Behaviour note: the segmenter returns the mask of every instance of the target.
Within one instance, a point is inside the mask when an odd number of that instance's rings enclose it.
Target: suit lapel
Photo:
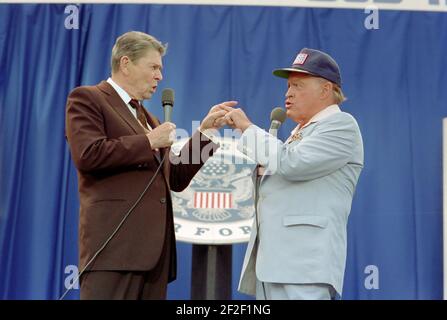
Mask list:
[[[137,120],[130,111],[127,106],[115,90],[110,84],[105,81],[100,81],[102,82],[96,86],[103,92],[106,93],[106,98],[110,105],[112,109],[114,109],[117,113],[130,127],[135,133],[140,134],[144,134],[144,130]]]
[[[155,152],[155,155],[159,163],[161,162],[161,159],[165,158],[163,165],[163,171],[166,183],[169,187],[170,164],[169,157],[170,148],[160,148],[160,150],[159,154]],[[160,121],[151,113],[146,109],[144,107],[144,111],[149,123],[153,129],[154,129],[160,125]]]
[[[312,130],[309,129],[312,128],[313,128],[316,122],[317,121],[314,121],[304,128],[303,129],[301,132],[301,136],[299,140],[292,141],[284,144],[283,147],[289,148],[288,147],[292,144],[299,144],[304,137],[308,135]],[[260,184],[261,184],[272,174],[266,169],[263,175],[260,180]]]
[[[160,123],[157,118],[150,113],[146,108],[143,108],[143,110],[148,121],[150,126],[154,129],[160,125]]]
[[[110,84],[105,81],[101,81],[97,86],[100,90],[106,94],[106,98],[110,105],[117,113],[129,126],[136,134],[145,134],[144,129],[138,121],[130,111],[128,107],[121,98],[115,90]],[[156,117],[151,114],[144,108],[143,109],[150,124],[153,129],[157,127],[160,124]],[[162,162],[158,153],[154,151],[154,157],[158,163]],[[160,152],[163,156],[166,152],[166,148],[162,148]],[[166,163],[170,162],[165,160],[164,172],[166,169]]]
[[[147,120],[152,129],[154,129],[160,125],[160,123],[157,118],[150,113],[146,108],[143,108],[143,110],[145,114]],[[161,161],[160,155],[162,158],[165,154],[166,150],[165,149],[167,148],[160,148],[160,152],[154,152],[154,154],[159,164]],[[168,160],[168,158],[164,164],[164,170],[166,167],[166,162],[169,163],[167,160]]]

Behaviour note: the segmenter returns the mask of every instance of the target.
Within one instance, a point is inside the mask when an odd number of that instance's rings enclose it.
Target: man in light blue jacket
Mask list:
[[[243,132],[237,148],[260,165],[256,215],[242,270],[238,291],[254,295],[259,299],[332,299],[341,296],[347,252],[347,222],[356,185],[363,166],[363,145],[360,130],[354,117],[340,110],[339,106],[345,99],[341,89],[341,78],[338,64],[328,55],[320,51],[304,48],[298,55],[291,67],[275,70],[274,75],[289,79],[285,102],[287,116],[298,124],[284,143],[267,132],[252,124],[241,109],[235,109],[226,114],[226,121]]]

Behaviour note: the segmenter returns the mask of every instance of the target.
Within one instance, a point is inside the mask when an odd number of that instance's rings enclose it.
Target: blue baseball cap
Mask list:
[[[315,76],[324,78],[336,84],[341,87],[341,78],[339,66],[333,58],[327,54],[321,51],[313,49],[303,48],[296,57],[291,67],[273,70],[273,75],[283,78],[288,78],[291,72],[296,72],[308,74]]]

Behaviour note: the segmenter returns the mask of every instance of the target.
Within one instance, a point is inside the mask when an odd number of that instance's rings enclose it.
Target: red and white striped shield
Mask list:
[[[194,208],[221,209],[231,209],[233,206],[233,202],[232,204],[233,198],[231,192],[194,192]]]

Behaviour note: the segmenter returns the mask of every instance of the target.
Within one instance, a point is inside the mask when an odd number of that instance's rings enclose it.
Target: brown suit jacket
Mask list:
[[[103,81],[95,86],[86,86],[75,88],[68,97],[66,115],[66,134],[74,163],[78,171],[78,183],[80,199],[80,222],[79,229],[80,271],[86,264],[117,226],[125,214],[137,199],[155,172],[159,164],[142,127],[110,84]],[[161,256],[166,231],[174,242],[173,214],[170,191],[181,191],[187,187],[193,177],[218,146],[197,131],[182,150],[179,158],[173,159],[169,148],[160,150],[161,155],[167,155],[162,172],[157,175],[153,183],[141,201],[133,211],[119,231],[88,270],[113,270],[142,271],[152,270]],[[175,279],[176,264],[175,255],[175,245],[172,245],[170,280]],[[159,122],[152,114],[147,113],[154,124],[159,126]],[[168,218],[170,227],[166,230]]]

